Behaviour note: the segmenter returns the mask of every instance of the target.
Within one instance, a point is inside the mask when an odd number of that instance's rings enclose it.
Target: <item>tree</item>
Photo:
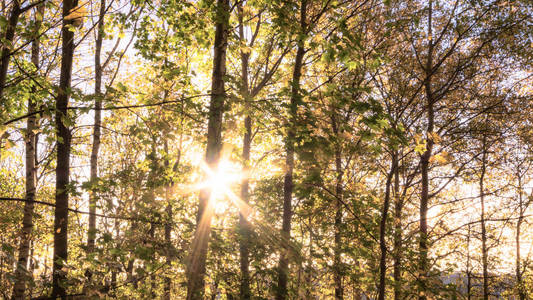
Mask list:
[[[24,214],[22,224],[22,231],[19,248],[19,256],[16,269],[16,280],[13,289],[12,299],[23,299],[25,292],[27,279],[34,276],[27,270],[31,237],[33,226],[34,205],[36,190],[36,181],[37,165],[36,167],[37,156],[36,147],[38,139],[34,131],[36,130],[36,116],[32,115],[27,120],[26,133],[25,137],[26,149],[26,200],[24,204]],[[35,24],[34,35],[32,45],[32,51],[31,60],[35,68],[39,69],[39,57],[40,45],[39,38],[34,37],[39,34],[45,7],[41,3],[37,8],[35,14]],[[36,99],[28,98],[28,113],[31,114],[36,110]],[[35,85],[32,90],[35,92]]]
[[[32,298],[293,299],[330,298],[335,299],[486,298],[491,294],[526,299],[531,292],[533,259],[527,241],[533,233],[530,190],[531,170],[531,7],[527,1],[311,1],[194,1],[184,0],[138,1],[34,1],[0,1],[0,27],[5,74],[0,111],[0,292],[4,298]]]
[[[94,104],[95,109],[94,114],[93,142],[91,151],[90,164],[90,182],[95,184],[98,179],[98,155],[100,146],[101,126],[102,91],[102,73],[101,54],[104,31],[104,21],[106,10],[106,4],[105,0],[101,0],[100,3],[100,7],[96,30],[97,34],[95,45],[94,68],[95,79],[94,94],[95,99]],[[96,227],[96,215],[97,197],[95,192],[93,191],[90,198],[89,207],[90,212],[89,219],[89,224],[87,240],[87,251],[88,255],[94,252],[95,247]],[[87,273],[89,281],[91,278],[90,269]]]
[[[214,172],[218,167],[218,163],[222,146],[222,121],[225,97],[225,84],[224,77],[226,73],[226,51],[228,39],[229,9],[229,0],[217,0],[216,11],[216,27],[214,45],[213,67],[211,91],[211,99],[209,109],[208,127],[206,153],[206,162],[209,168]],[[206,263],[208,246],[213,208],[210,202],[210,193],[209,189],[203,189],[200,194],[196,224],[196,230],[189,256],[187,299],[202,299],[204,294],[204,278],[206,270]]]
[[[70,159],[71,133],[68,125],[70,122],[68,112],[68,105],[71,89],[71,82],[73,58],[75,46],[74,43],[74,34],[73,30],[76,19],[70,17],[72,12],[78,5],[78,0],[68,0],[63,2],[62,14],[63,18],[63,26],[61,31],[62,47],[61,69],[59,85],[56,102],[56,110],[55,117],[57,140],[57,152],[55,206],[54,225],[53,284],[52,297],[59,297],[66,299],[67,274],[68,244],[68,214]]]
[[[279,261],[276,300],[286,299],[288,293],[287,287],[288,281],[288,274],[290,250],[290,240],[293,190],[294,186],[293,181],[294,157],[294,146],[296,135],[296,126],[298,115],[298,107],[302,100],[300,88],[300,80],[302,73],[303,61],[305,53],[304,38],[304,34],[307,30],[307,0],[302,0],[299,6],[299,37],[297,41],[297,50],[293,66],[293,73],[291,83],[291,89],[289,109],[289,120],[287,126],[287,134],[285,144],[286,157],[285,158],[285,169],[283,189],[283,211],[281,235],[282,245]]]

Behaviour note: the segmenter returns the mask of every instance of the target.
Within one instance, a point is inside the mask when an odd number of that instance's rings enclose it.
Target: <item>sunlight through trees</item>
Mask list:
[[[130,0],[3,0],[0,7],[0,295],[4,299],[358,299],[514,299],[527,300],[533,295],[533,11],[531,0],[467,0],[343,1],[331,0]]]

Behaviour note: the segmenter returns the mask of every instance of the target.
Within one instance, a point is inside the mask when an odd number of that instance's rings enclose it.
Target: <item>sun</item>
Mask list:
[[[215,214],[224,214],[229,208],[232,201],[235,196],[231,187],[242,180],[242,173],[238,165],[228,160],[224,159],[219,162],[219,163],[216,169],[212,169],[203,162],[202,167],[205,178],[198,186],[199,189],[209,189],[210,193],[210,204],[213,205]]]

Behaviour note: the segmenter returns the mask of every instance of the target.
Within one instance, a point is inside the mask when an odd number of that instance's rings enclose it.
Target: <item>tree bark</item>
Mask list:
[[[247,219],[247,206],[249,202],[249,178],[248,178],[252,137],[252,122],[249,103],[250,97],[248,71],[250,54],[242,50],[240,54],[241,60],[241,92],[244,102],[245,117],[244,122],[243,153],[242,151],[243,167],[243,178],[241,184],[241,199],[244,203],[239,211],[240,245],[240,268],[241,274],[240,295],[240,299],[246,300],[251,298],[249,263],[249,253],[250,235],[251,229]],[[239,3],[238,8],[239,28],[238,26],[240,42],[242,43],[246,42],[244,32],[243,9],[242,3]]]
[[[281,248],[278,269],[278,279],[276,295],[277,300],[287,299],[288,291],[287,287],[288,283],[289,259],[290,247],[290,238],[292,211],[293,176],[294,162],[294,148],[296,135],[297,117],[298,106],[302,100],[300,92],[300,82],[305,52],[303,35],[299,34],[297,49],[294,66],[292,79],[288,130],[285,144],[286,152],[286,160],[285,164],[283,210],[281,237]],[[300,26],[303,34],[306,29],[307,0],[302,0],[300,10]]]
[[[56,108],[55,119],[57,135],[57,154],[56,177],[56,191],[55,196],[56,202],[54,224],[53,282],[52,297],[66,299],[66,276],[67,272],[65,266],[68,256],[68,238],[67,234],[68,224],[68,200],[70,151],[71,133],[65,120],[69,118],[67,110],[71,85],[71,80],[74,49],[74,33],[68,28],[73,26],[75,20],[71,19],[65,19],[77,5],[78,0],[64,0],[62,12],[63,20],[63,26],[61,31],[62,37],[62,50],[61,67],[59,87],[56,102]]]
[[[12,49],[11,45],[14,39],[16,28],[21,11],[20,4],[20,0],[13,0],[12,3],[12,8],[8,20],[5,33],[3,37],[6,43],[2,43],[1,51],[0,70],[0,100],[3,100],[3,94],[6,82],[7,77],[7,73],[11,56],[10,53]]]
[[[384,200],[381,219],[380,222],[380,249],[381,253],[380,258],[380,275],[378,289],[378,300],[384,300],[386,291],[386,268],[387,270],[386,261],[387,247],[385,238],[386,232],[386,227],[388,212],[390,204],[391,184],[394,173],[397,168],[397,159],[394,152],[392,159],[391,167],[390,171],[387,175]]]
[[[487,147],[486,142],[486,135],[487,134],[483,133],[482,142],[482,159],[481,172],[479,182],[479,187],[481,207],[481,216],[480,221],[481,227],[482,249],[482,259],[483,281],[483,300],[489,300],[489,287],[488,260],[487,237],[485,217],[484,184],[484,180],[486,172]]]
[[[344,299],[344,291],[342,281],[343,279],[342,260],[341,256],[342,252],[342,232],[341,234],[342,218],[343,185],[342,182],[343,177],[342,160],[342,151],[338,140],[336,141],[335,150],[335,166],[336,178],[335,197],[336,195],[335,204],[334,235],[334,277],[335,299],[339,300]],[[332,128],[336,137],[339,138],[339,129],[335,117],[332,112]]]
[[[13,300],[23,299],[26,288],[27,279],[32,277],[32,273],[27,270],[31,238],[33,227],[34,203],[36,191],[36,160],[36,149],[37,137],[34,132],[36,128],[36,116],[33,115],[27,118],[27,126],[25,135],[26,147],[25,167],[26,171],[26,201],[24,205],[24,210],[22,224],[22,232],[18,252],[19,252],[12,298]],[[31,60],[37,70],[39,67],[39,60],[40,40],[36,38],[32,41]],[[44,5],[38,5],[35,15],[35,30],[34,35],[38,34],[42,21],[42,17],[44,13]],[[31,114],[36,110],[36,105],[34,97],[30,96],[28,100],[28,113]],[[36,87],[32,87],[33,96]]]
[[[399,153],[397,151],[393,157],[397,166],[394,172],[394,194],[395,198],[394,219],[394,255],[393,259],[394,295],[394,300],[398,300],[402,299],[402,261],[402,218],[403,202],[400,193],[399,163],[398,160]]]
[[[171,267],[171,235],[172,229],[171,225],[172,219],[172,207],[170,203],[169,197],[170,191],[170,187],[166,187],[166,195],[167,205],[166,210],[167,218],[167,222],[165,225],[165,241],[167,249],[166,258],[166,263],[169,268]],[[166,275],[164,281],[164,289],[163,300],[171,300],[171,290],[172,280],[170,276]]]
[[[467,299],[470,300],[472,295],[471,290],[472,289],[471,272],[470,259],[471,261],[470,254],[470,240],[471,230],[471,226],[469,223],[468,227],[467,240],[467,263],[466,267],[467,283]]]
[[[526,292],[524,285],[522,274],[521,265],[521,255],[520,251],[521,237],[521,226],[524,220],[524,214],[525,210],[524,205],[522,187],[523,189],[522,182],[522,177],[519,170],[517,170],[518,183],[519,203],[519,217],[517,221],[516,230],[516,234],[515,238],[516,242],[516,270],[515,268],[518,291],[519,300],[523,300],[527,299]]]
[[[433,50],[434,46],[432,38],[432,0],[429,1],[428,22],[428,53],[425,71],[426,75],[425,84],[427,118],[426,139],[426,149],[420,157],[421,171],[421,192],[419,213],[420,217],[419,226],[419,272],[418,276],[419,286],[419,300],[426,300],[428,292],[427,279],[429,271],[428,256],[428,232],[427,217],[429,198],[429,161],[432,155],[432,150],[434,142],[432,136],[434,128],[434,100],[432,88],[433,60]]]
[[[96,217],[97,195],[94,189],[98,179],[98,157],[100,145],[101,129],[102,88],[102,76],[101,53],[104,31],[104,21],[106,0],[101,0],[100,2],[99,19],[97,25],[97,36],[95,44],[95,53],[94,57],[95,67],[95,88],[94,92],[95,102],[93,136],[93,141],[90,159],[90,181],[92,185],[89,200],[89,223],[87,245],[87,254],[89,255],[94,252],[95,246],[96,230]],[[87,273],[89,281],[91,279],[92,271]]]
[[[226,73],[226,53],[228,36],[229,16],[229,0],[217,0],[216,24],[213,65],[211,98],[209,112],[207,140],[206,155],[206,162],[210,169],[215,170],[217,169],[219,159],[222,146],[222,123],[224,104],[226,97],[224,83],[224,77]],[[206,188],[200,192],[195,235],[188,261],[188,279],[187,300],[197,299],[199,300],[203,299],[204,291],[207,254],[213,208],[209,200],[210,196],[210,191]]]

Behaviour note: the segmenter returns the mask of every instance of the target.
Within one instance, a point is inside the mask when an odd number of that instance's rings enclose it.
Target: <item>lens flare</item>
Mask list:
[[[227,160],[221,160],[216,169],[212,169],[204,163],[201,165],[205,175],[205,179],[197,185],[197,189],[208,189],[210,193],[210,204],[213,206],[215,214],[222,214],[226,212],[230,206],[229,200],[233,201],[233,197],[234,195],[231,189],[234,184],[241,182],[242,178],[242,173],[239,166]]]

